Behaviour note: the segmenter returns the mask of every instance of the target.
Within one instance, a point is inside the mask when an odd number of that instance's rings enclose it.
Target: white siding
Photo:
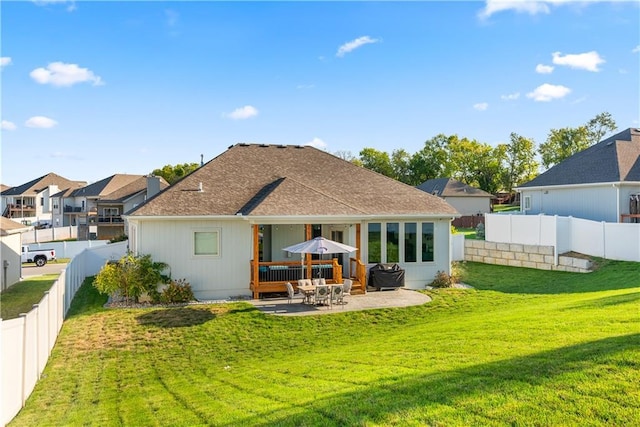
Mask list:
[[[490,213],[490,197],[446,197],[443,199],[452,206],[461,214],[466,216],[469,215],[475,215],[479,213]]]
[[[190,283],[196,298],[200,300],[219,299],[241,295],[250,296],[250,262],[252,255],[252,242],[251,225],[245,220],[175,220],[145,221],[135,224],[137,240],[135,239],[138,254],[150,254],[155,261],[161,261],[170,265],[172,278],[177,279],[184,278]],[[193,247],[193,231],[217,227],[220,231],[220,257],[195,257]]]
[[[20,280],[21,270],[21,237],[20,233],[15,233],[0,237],[0,276],[1,284],[0,289],[6,289]],[[5,271],[4,266],[4,260],[9,263]]]
[[[405,287],[411,289],[425,289],[425,286],[433,280],[439,271],[450,273],[451,250],[450,245],[450,231],[451,229],[449,220],[427,220],[417,221],[415,220],[403,221],[387,220],[389,221],[369,221],[372,223],[382,223],[382,263],[386,263],[386,239],[385,226],[386,222],[400,222],[400,260],[397,264],[405,270]],[[404,262],[404,222],[413,223],[418,223],[418,237],[417,241],[418,253],[418,261],[409,263]],[[434,222],[434,262],[422,262],[420,249],[422,244],[421,228],[419,223]],[[364,263],[369,258],[367,253],[368,247],[367,239],[368,235],[368,222],[364,222],[362,226],[361,237],[362,235],[362,259]],[[367,264],[367,272],[374,264]]]
[[[526,196],[531,196],[531,209],[526,211],[526,215],[542,213],[548,215],[570,216],[597,221],[617,222],[618,190],[610,184],[602,187],[580,187],[559,189],[537,190],[522,190],[522,201]]]
[[[275,225],[271,225],[271,261],[285,261],[300,260],[300,254],[293,254],[289,257],[287,252],[283,251],[282,248],[290,246],[305,241],[305,226],[301,224],[285,225],[287,224],[279,224]]]

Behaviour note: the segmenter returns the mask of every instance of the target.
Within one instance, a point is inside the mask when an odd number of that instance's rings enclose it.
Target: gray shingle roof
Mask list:
[[[558,164],[552,167],[532,180],[518,187],[520,188],[560,185],[570,185],[596,183],[623,182],[640,182],[640,129],[629,128],[571,156]]]
[[[136,194],[147,190],[147,176],[138,176],[140,177],[119,188],[114,189],[111,193],[105,194],[99,198],[101,202],[122,202]],[[160,177],[160,189],[163,189],[169,186],[165,179]]]
[[[428,193],[441,197],[493,197],[490,193],[484,191],[478,188],[473,187],[451,178],[439,178],[426,181],[416,187],[417,188]]]
[[[392,179],[355,165],[323,151],[307,146],[296,146],[245,144],[236,144],[189,175],[130,212],[131,216],[177,216],[222,215],[276,216],[309,215],[320,216],[343,215],[412,215],[416,214],[454,216],[459,216],[456,210],[443,200]],[[201,182],[203,191],[198,191]]]

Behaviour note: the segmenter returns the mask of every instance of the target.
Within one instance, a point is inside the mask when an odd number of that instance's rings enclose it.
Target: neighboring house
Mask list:
[[[2,207],[3,217],[23,220],[52,219],[52,213],[55,207],[52,201],[52,196],[64,189],[72,188],[74,189],[86,185],[86,182],[69,180],[54,173],[49,173],[24,184],[4,190],[0,194],[2,201]]]
[[[127,215],[130,250],[138,254],[150,254],[154,260],[168,263],[172,278],[186,278],[198,299],[213,299],[252,294],[255,299],[266,292],[283,292],[287,281],[297,284],[297,278],[321,275],[330,282],[341,282],[343,277],[354,278],[354,292],[365,291],[367,268],[378,263],[396,263],[405,269],[405,287],[422,290],[441,271],[450,272],[450,222],[460,214],[444,200],[309,146],[237,144],[134,210]],[[286,252],[282,248],[319,236],[359,248],[355,253],[304,257]]]
[[[20,280],[21,274],[21,250],[22,242],[21,233],[29,229],[24,225],[4,217],[0,217],[0,277],[1,282],[0,286],[0,290],[4,291]]]
[[[123,235],[125,231],[125,226],[122,214],[138,205],[154,195],[169,185],[163,178],[153,176],[122,174],[116,174],[73,191],[62,191],[55,195],[58,210],[54,210],[54,223],[65,225],[79,225],[78,238],[84,240],[96,238],[102,240],[106,240]]]
[[[638,218],[638,200],[640,196],[640,129],[629,128],[569,157],[532,180],[515,189],[521,193],[521,210],[526,214],[540,214],[568,216],[598,221],[615,222]]]
[[[493,196],[489,193],[477,188],[473,187],[451,178],[441,178],[428,180],[417,186],[417,188],[428,193],[442,198],[457,210],[463,216],[453,221],[454,226],[469,226],[467,223],[474,223],[470,226],[475,226],[479,222],[483,222],[483,214],[491,212],[491,200]]]

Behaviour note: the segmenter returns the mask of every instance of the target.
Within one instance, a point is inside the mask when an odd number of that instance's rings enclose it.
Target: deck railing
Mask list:
[[[254,294],[254,298],[258,298],[260,293],[273,292],[286,292],[285,282],[290,282],[297,288],[297,279],[323,277],[329,283],[342,283],[342,267],[338,262],[338,258],[330,260],[314,260],[308,265],[293,261],[262,262],[258,262],[257,275],[254,260],[250,261],[251,273],[251,288]]]

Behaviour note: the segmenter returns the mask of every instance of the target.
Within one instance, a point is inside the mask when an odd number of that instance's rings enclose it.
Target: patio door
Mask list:
[[[348,258],[349,254],[335,254],[334,256],[338,259],[338,263],[342,266],[343,277],[348,277],[349,272],[345,270],[345,265],[350,265],[347,261],[345,264],[345,257],[348,261]],[[331,230],[331,240],[336,241],[334,242],[344,243],[344,231],[340,230]]]

